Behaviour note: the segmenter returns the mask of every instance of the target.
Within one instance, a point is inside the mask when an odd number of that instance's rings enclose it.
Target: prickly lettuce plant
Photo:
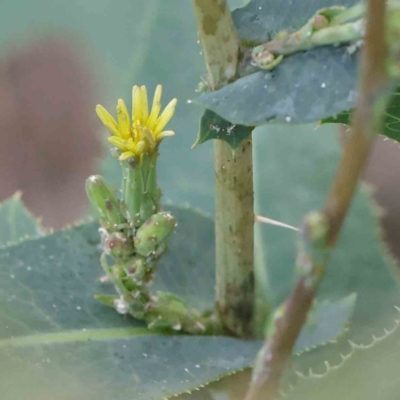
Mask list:
[[[396,305],[400,304],[395,262],[382,244],[378,224],[379,210],[372,200],[370,188],[356,186],[378,131],[396,139],[398,68],[398,3],[370,0],[366,5],[351,1],[311,0],[307,2],[288,2],[287,7],[275,0],[254,0],[231,13],[224,0],[192,0],[192,6],[171,0],[167,5],[148,1],[150,15],[160,8],[162,16],[180,27],[175,18],[194,12],[207,71],[195,102],[205,107],[196,146],[214,138],[215,206],[215,221],[193,208],[161,203],[161,175],[171,188],[180,185],[163,173],[174,166],[159,167],[164,151],[159,142],[174,133],[164,129],[174,113],[176,100],[172,100],[160,115],[161,86],[157,86],[151,108],[145,87],[133,86],[132,114],[122,100],[117,102],[116,119],[101,106],[95,110],[109,133],[112,157],[107,165],[117,178],[113,182],[99,175],[89,177],[85,187],[96,218],[55,233],[45,232],[24,208],[17,195],[0,205],[0,272],[0,337],[1,393],[3,399],[159,399],[172,397],[210,399],[338,398],[397,399],[398,386],[396,373],[398,334]],[[332,125],[315,130],[292,123],[351,123],[352,129],[341,149]],[[178,138],[195,129],[196,119],[192,116],[176,130]],[[144,69],[169,63],[169,57],[157,58]],[[185,34],[171,59],[180,59]],[[188,149],[179,154],[174,147],[172,159],[184,158]],[[159,34],[157,48],[169,41]],[[292,128],[271,127],[276,121]],[[113,188],[116,180],[122,184],[119,192]],[[162,57],[159,51],[151,51],[151,57]],[[127,1],[126,10],[138,6]],[[191,21],[186,28],[194,31]],[[327,200],[326,193],[333,176]]]
[[[162,86],[158,85],[154,95],[151,109],[149,110],[146,86],[134,86],[132,92],[132,119],[129,114],[125,102],[121,99],[117,101],[117,121],[99,104],[96,109],[98,115],[111,135],[108,140],[112,146],[112,154],[120,161],[122,173],[121,199],[117,198],[101,176],[91,176],[86,183],[86,191],[91,204],[99,216],[101,227],[99,231],[104,252],[99,259],[107,277],[114,286],[118,295],[97,295],[96,298],[105,304],[114,307],[118,313],[131,315],[137,319],[146,321],[148,328],[163,328],[195,334],[201,334],[216,330],[214,318],[209,311],[206,316],[189,307],[187,303],[174,293],[158,291],[154,296],[150,294],[149,287],[154,279],[157,268],[156,264],[167,248],[169,238],[177,223],[171,213],[160,211],[160,202],[161,192],[157,184],[157,161],[159,145],[165,137],[174,135],[173,131],[163,130],[174,113],[177,100],[173,99],[160,115]],[[114,262],[111,266],[107,264],[107,256],[111,256]]]

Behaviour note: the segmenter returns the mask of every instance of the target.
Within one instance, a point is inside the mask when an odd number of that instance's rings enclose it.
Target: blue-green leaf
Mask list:
[[[237,147],[242,141],[250,136],[253,129],[252,127],[232,124],[222,118],[210,110],[206,110],[202,116],[200,122],[200,130],[197,139],[192,148],[196,147],[200,144],[212,139],[218,139],[229,143],[232,149],[236,149]]]
[[[218,114],[223,118],[236,125],[258,126],[269,122],[292,123],[302,123],[315,121],[337,114],[354,106],[356,98],[357,52],[351,53],[346,46],[337,47],[327,46],[302,53],[298,53],[287,57],[272,71],[253,69],[253,73],[243,77],[219,90],[203,94],[194,101]],[[312,0],[305,2],[287,1],[282,9],[282,3],[271,0],[252,0],[249,4],[233,13],[234,20],[241,40],[248,45],[254,46],[271,39],[277,33],[282,30],[295,31],[305,24],[315,11],[324,7],[335,5],[351,6],[358,2],[353,0],[340,1],[330,0]]]
[[[383,131],[380,133],[391,139],[395,140],[400,143],[400,90],[398,89],[392,96],[388,106],[385,114]],[[326,118],[321,121],[322,124],[329,123],[336,123],[348,125],[351,123],[352,111],[345,111],[335,116]]]
[[[17,192],[11,197],[0,204],[0,246],[4,246],[8,243],[11,243],[27,237],[35,237],[41,235],[43,231],[38,220],[36,220],[33,216],[25,207],[21,199],[21,193]]]

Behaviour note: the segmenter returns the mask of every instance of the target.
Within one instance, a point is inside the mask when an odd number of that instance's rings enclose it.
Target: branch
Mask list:
[[[254,215],[252,141],[246,138],[234,152],[227,143],[216,139],[214,144],[216,207],[216,304],[222,324],[230,334],[242,337],[251,337],[254,333],[255,284],[254,279]],[[239,54],[239,39],[226,0],[193,0],[193,6],[208,74],[208,82],[212,91],[225,85],[237,77]]]
[[[240,49],[238,36],[226,0],[193,0],[193,8],[199,32],[199,36],[203,51],[204,58],[208,74],[208,80],[211,90],[215,90],[220,87],[223,86],[236,77],[238,70],[239,49]]]
[[[329,221],[330,230],[327,244],[334,247],[344,219],[356,189],[358,180],[365,166],[376,135],[380,128],[382,121],[382,109],[388,100],[386,91],[388,82],[385,69],[385,64],[387,56],[387,46],[385,40],[385,0],[369,0],[368,4],[365,43],[362,55],[361,79],[360,92],[353,117],[351,133],[348,139],[337,171],[326,202],[324,211]]]
[[[356,189],[358,180],[364,168],[376,135],[381,125],[384,108],[388,100],[387,86],[388,82],[385,70],[387,51],[385,40],[385,0],[368,0],[366,36],[366,41],[362,56],[361,84],[359,97],[353,119],[351,135],[347,141],[323,212],[312,214],[306,218],[300,239],[301,243],[297,263],[299,277],[289,299],[276,314],[264,345],[257,357],[250,386],[245,400],[275,400],[278,395],[281,375],[290,357],[298,336],[304,324],[324,274],[331,251],[334,246]]]

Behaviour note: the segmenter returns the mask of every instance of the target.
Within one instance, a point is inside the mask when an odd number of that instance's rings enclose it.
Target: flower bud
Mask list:
[[[155,253],[158,247],[167,240],[168,236],[173,232],[176,222],[174,217],[169,212],[161,212],[151,216],[137,231],[134,241],[136,252],[143,257],[147,257]]]
[[[126,258],[132,255],[134,251],[134,247],[133,245],[132,238],[128,237],[122,232],[114,232],[110,234],[107,233],[102,233],[102,242],[105,252],[115,258]]]
[[[118,201],[104,180],[100,175],[93,175],[86,180],[86,193],[91,204],[101,219],[104,223],[111,226],[126,223],[126,221],[121,211],[120,206]]]
[[[207,328],[203,325],[201,315],[195,310],[190,308],[190,307],[184,300],[172,293],[167,292],[157,291],[156,296],[153,296],[147,306],[144,317],[148,325],[149,329],[165,328],[194,334],[204,334]]]
[[[312,25],[315,32],[316,31],[320,30],[329,26],[329,21],[324,15],[318,14],[316,15],[315,15],[312,21]]]
[[[190,322],[194,323],[192,313],[187,303],[173,293],[158,291],[156,295],[149,304],[147,310],[145,317],[150,329],[159,328],[171,328],[177,331],[181,331],[183,322]]]

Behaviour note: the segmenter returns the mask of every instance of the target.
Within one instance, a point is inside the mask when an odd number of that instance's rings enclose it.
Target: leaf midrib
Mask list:
[[[9,338],[0,340],[0,349],[10,347],[22,347],[33,346],[43,344],[54,344],[75,342],[96,341],[111,339],[121,339],[135,336],[152,335],[165,335],[165,331],[161,330],[150,330],[144,327],[134,328],[118,328],[98,329],[76,330],[72,330],[54,333],[36,334]]]

